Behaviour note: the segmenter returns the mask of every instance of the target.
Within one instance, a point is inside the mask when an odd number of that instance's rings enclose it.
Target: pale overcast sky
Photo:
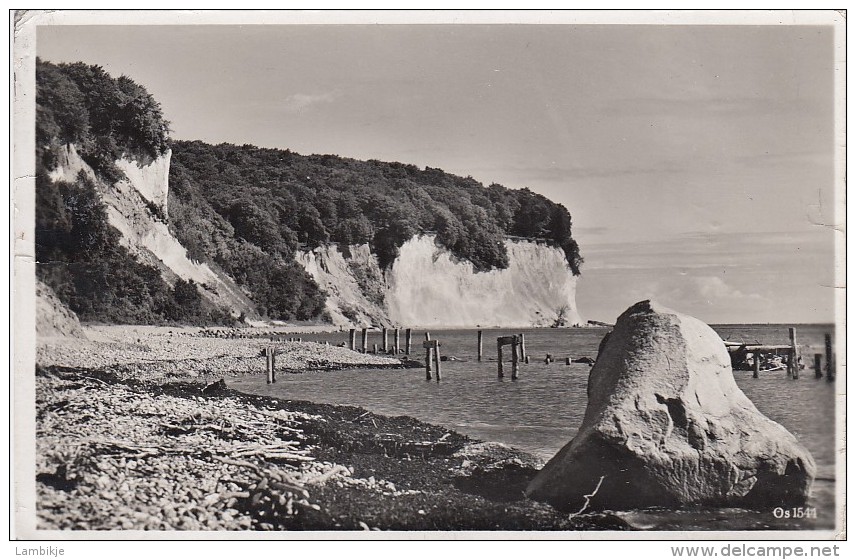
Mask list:
[[[635,301],[649,297],[709,322],[831,322],[833,318],[833,233],[825,224],[833,224],[834,154],[833,28],[804,26],[608,26],[480,25],[390,26],[40,26],[36,51],[46,61],[98,63],[114,76],[127,74],[158,98],[177,138],[287,148],[300,153],[331,153],[354,158],[408,162],[515,188],[528,187],[566,205],[585,261],[576,300],[584,318],[610,321]]]

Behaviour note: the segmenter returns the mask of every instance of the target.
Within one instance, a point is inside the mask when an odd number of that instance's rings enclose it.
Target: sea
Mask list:
[[[586,388],[590,365],[583,363],[566,364],[566,359],[594,358],[607,327],[550,329],[483,329],[483,361],[477,361],[477,330],[430,330],[431,339],[440,340],[443,357],[441,381],[427,381],[424,368],[402,369],[356,369],[339,371],[281,374],[276,383],[268,386],[263,375],[230,381],[230,387],[245,392],[289,399],[360,407],[388,416],[407,415],[482,440],[500,442],[548,460],[574,437],[581,423],[587,403]],[[751,371],[734,371],[735,381],[760,411],[789,430],[812,454],[819,468],[807,508],[804,512],[784,510],[756,511],[732,508],[651,509],[614,512],[636,528],[665,531],[688,530],[799,530],[832,529],[835,525],[835,384],[815,377],[812,354],[824,352],[824,334],[834,334],[834,325],[744,325],[713,325],[724,340],[749,343],[788,344],[788,326],[795,326],[797,342],[807,367],[800,372],[799,379],[790,379],[784,371],[762,371],[756,380]],[[509,363],[505,363],[505,378],[497,378],[496,337],[524,333],[530,364],[521,364],[519,379],[511,381]],[[348,332],[303,335],[303,340],[339,344],[347,340]],[[413,329],[413,359],[424,360],[422,343],[426,331]],[[369,333],[369,347],[382,344],[380,332]],[[509,347],[505,347],[505,361],[510,360]],[[548,353],[554,360],[544,363]],[[403,328],[400,343],[404,346]]]

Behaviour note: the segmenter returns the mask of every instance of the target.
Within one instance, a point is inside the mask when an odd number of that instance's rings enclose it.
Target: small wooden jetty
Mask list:
[[[799,379],[799,372],[801,368],[801,359],[799,347],[797,343],[796,328],[789,326],[789,344],[744,343],[740,342],[723,341],[731,357],[733,369],[752,370],[754,378],[759,378],[760,371],[773,371],[786,370],[788,378]],[[831,335],[825,334],[826,366],[827,380],[834,381],[834,360],[832,352]],[[822,354],[814,353],[814,360],[815,377],[819,379],[823,377],[821,366]]]

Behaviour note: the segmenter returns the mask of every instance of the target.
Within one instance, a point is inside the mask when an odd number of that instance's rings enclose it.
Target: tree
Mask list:
[[[197,286],[192,279],[187,281],[179,278],[176,282],[173,288],[173,297],[177,308],[171,318],[178,320],[184,317],[195,317],[200,314],[202,307],[202,297],[198,290]]]
[[[257,206],[254,201],[241,198],[234,201],[228,209],[228,219],[234,229],[235,235],[262,248],[267,251],[277,252],[281,251],[284,245],[279,226],[270,213]]]
[[[552,327],[561,327],[566,325],[566,320],[567,314],[570,309],[568,304],[564,304],[559,307],[555,310],[556,317],[553,323]]]

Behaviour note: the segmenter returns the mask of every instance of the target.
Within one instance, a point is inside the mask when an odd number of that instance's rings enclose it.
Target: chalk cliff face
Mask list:
[[[560,309],[565,308],[565,323],[570,325],[582,322],[575,305],[576,281],[561,249],[525,241],[505,241],[510,265],[505,269],[476,273],[470,263],[456,260],[448,250],[436,246],[433,235],[416,237],[405,243],[387,275],[387,304],[390,318],[401,325],[464,327],[506,327],[549,326],[553,324]]]
[[[436,245],[434,235],[421,235],[411,239],[401,247],[399,256],[381,278],[376,259],[365,246],[349,248],[350,256],[346,257],[334,246],[301,253],[297,259],[328,293],[327,310],[336,324],[366,324],[423,327],[509,327],[552,326],[560,310],[564,308],[565,325],[582,323],[575,302],[576,281],[561,249],[525,241],[506,241],[509,257],[508,269],[476,273],[471,263],[455,259],[449,251]],[[376,289],[382,292],[380,305]],[[354,269],[372,272],[354,273]],[[366,297],[367,284],[371,295]]]
[[[334,324],[342,326],[369,326],[374,325],[393,326],[383,306],[385,291],[383,277],[376,258],[371,252],[369,245],[351,245],[343,250],[347,257],[335,244],[297,253],[295,258],[328,294],[325,309]]]
[[[419,235],[406,242],[390,268],[382,272],[368,245],[341,247],[331,245],[297,253],[295,258],[328,295],[324,310],[334,324],[342,326],[483,327],[552,326],[561,312],[564,325],[582,323],[575,304],[576,281],[561,249],[533,242],[505,240],[510,263],[507,269],[476,273],[471,263],[457,259],[448,250],[437,245],[433,235]],[[178,278],[194,281],[199,287],[200,293],[214,304],[250,318],[258,316],[253,304],[242,289],[227,275],[188,257],[186,250],[170,232],[166,222],[169,172],[171,151],[155,159],[142,162],[124,158],[115,162],[127,178],[112,185],[105,184],[79,155],[74,145],[68,145],[58,150],[55,169],[50,173],[51,179],[73,182],[81,171],[95,183],[106,206],[109,223],[121,233],[120,241],[137,259],[158,269],[170,285]]]
[[[96,180],[95,174],[89,165],[80,157],[74,144],[66,144],[56,149],[55,157],[56,156],[54,169],[47,174],[52,181],[62,181],[73,182],[81,171],[92,181]]]
[[[141,197],[151,203],[161,211],[166,218],[167,214],[168,182],[170,163],[172,152],[168,149],[163,155],[146,164],[123,158],[115,162],[117,167],[127,176],[128,182]]]
[[[171,152],[145,163],[123,158],[116,161],[116,165],[124,172],[127,178],[112,185],[107,185],[97,179],[92,169],[79,155],[74,145],[68,145],[59,150],[56,166],[49,176],[54,181],[61,180],[73,182],[82,170],[97,186],[106,207],[109,223],[121,233],[120,241],[139,260],[160,270],[165,280],[171,284],[178,278],[192,280],[197,284],[202,295],[217,305],[232,311],[236,316],[243,312],[250,316],[255,314],[253,305],[233,280],[224,274],[218,274],[206,264],[193,261],[187,255],[187,251],[170,232],[167,224],[152,213],[151,205],[165,217],[167,212],[168,178]]]

